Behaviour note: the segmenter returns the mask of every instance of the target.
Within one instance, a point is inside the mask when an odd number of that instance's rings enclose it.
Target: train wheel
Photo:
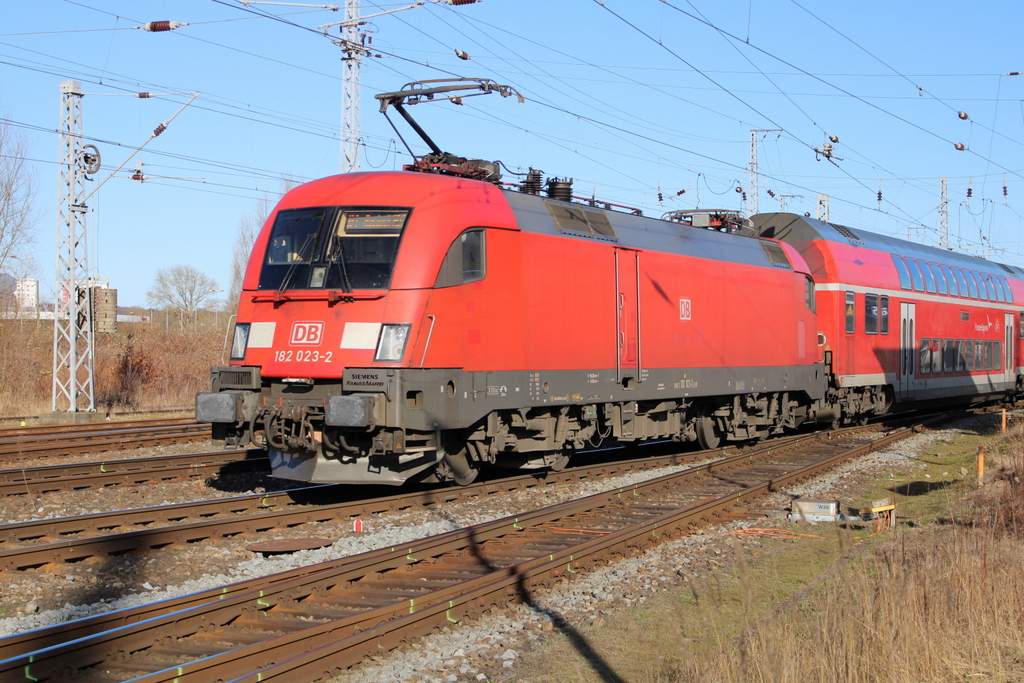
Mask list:
[[[717,448],[721,442],[721,437],[713,418],[709,417],[699,417],[696,423],[696,431],[698,442],[702,449],[708,450]]]

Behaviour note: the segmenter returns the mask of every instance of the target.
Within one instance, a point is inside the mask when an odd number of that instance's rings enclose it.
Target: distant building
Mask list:
[[[33,278],[18,278],[15,287],[15,301],[17,309],[20,314],[28,313],[33,314],[38,311],[39,303],[39,281]]]

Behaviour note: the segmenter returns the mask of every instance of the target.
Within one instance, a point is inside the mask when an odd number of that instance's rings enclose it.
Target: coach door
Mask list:
[[[617,355],[617,380],[622,382],[624,377],[629,376],[634,377],[638,382],[641,357],[639,335],[640,315],[639,310],[639,294],[640,252],[627,249],[615,248],[616,290],[616,333]]]
[[[912,303],[900,302],[900,351],[898,392],[900,400],[904,401],[914,399],[916,391],[916,375],[915,371],[917,350],[915,323],[915,311],[916,305]]]
[[[1015,338],[1015,315],[1012,313],[1004,313],[1003,367],[1003,381],[1009,383],[1008,388],[1014,386],[1016,382],[1016,371],[1014,354]]]

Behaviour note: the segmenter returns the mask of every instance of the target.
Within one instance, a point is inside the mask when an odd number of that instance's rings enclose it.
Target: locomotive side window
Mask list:
[[[906,263],[902,257],[893,254],[892,257],[898,273],[901,288],[909,291],[912,287],[910,272],[907,268]]]
[[[485,244],[485,231],[481,229],[472,229],[464,232],[455,239],[449,249],[442,264],[435,283],[435,288],[449,287],[477,281],[483,279],[486,273]]]
[[[812,312],[816,312],[815,293],[815,288],[813,280],[809,276],[805,276],[805,302],[808,308]],[[1024,326],[1022,326],[1022,337],[1024,337]]]
[[[878,334],[879,315],[878,302],[878,294],[865,294],[865,334]]]
[[[940,268],[949,287],[949,294],[955,296],[959,296],[961,295],[959,291],[958,284],[949,266],[941,265]]]
[[[880,297],[880,333],[884,335],[889,335],[889,297],[884,295]]]
[[[846,292],[845,325],[846,332],[851,334],[855,332],[855,292]]]
[[[956,342],[956,372],[964,372],[965,368],[965,351],[964,340],[958,339]]]
[[[930,374],[932,365],[931,354],[931,340],[928,338],[921,338],[920,343],[920,351],[919,374],[921,375]]]

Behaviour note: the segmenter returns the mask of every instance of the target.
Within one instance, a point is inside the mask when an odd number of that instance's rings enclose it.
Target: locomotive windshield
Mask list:
[[[259,289],[339,289],[347,292],[356,289],[387,289],[389,285],[403,227],[409,214],[407,209],[359,209],[336,207],[315,207],[280,211],[273,226],[260,276]]]

